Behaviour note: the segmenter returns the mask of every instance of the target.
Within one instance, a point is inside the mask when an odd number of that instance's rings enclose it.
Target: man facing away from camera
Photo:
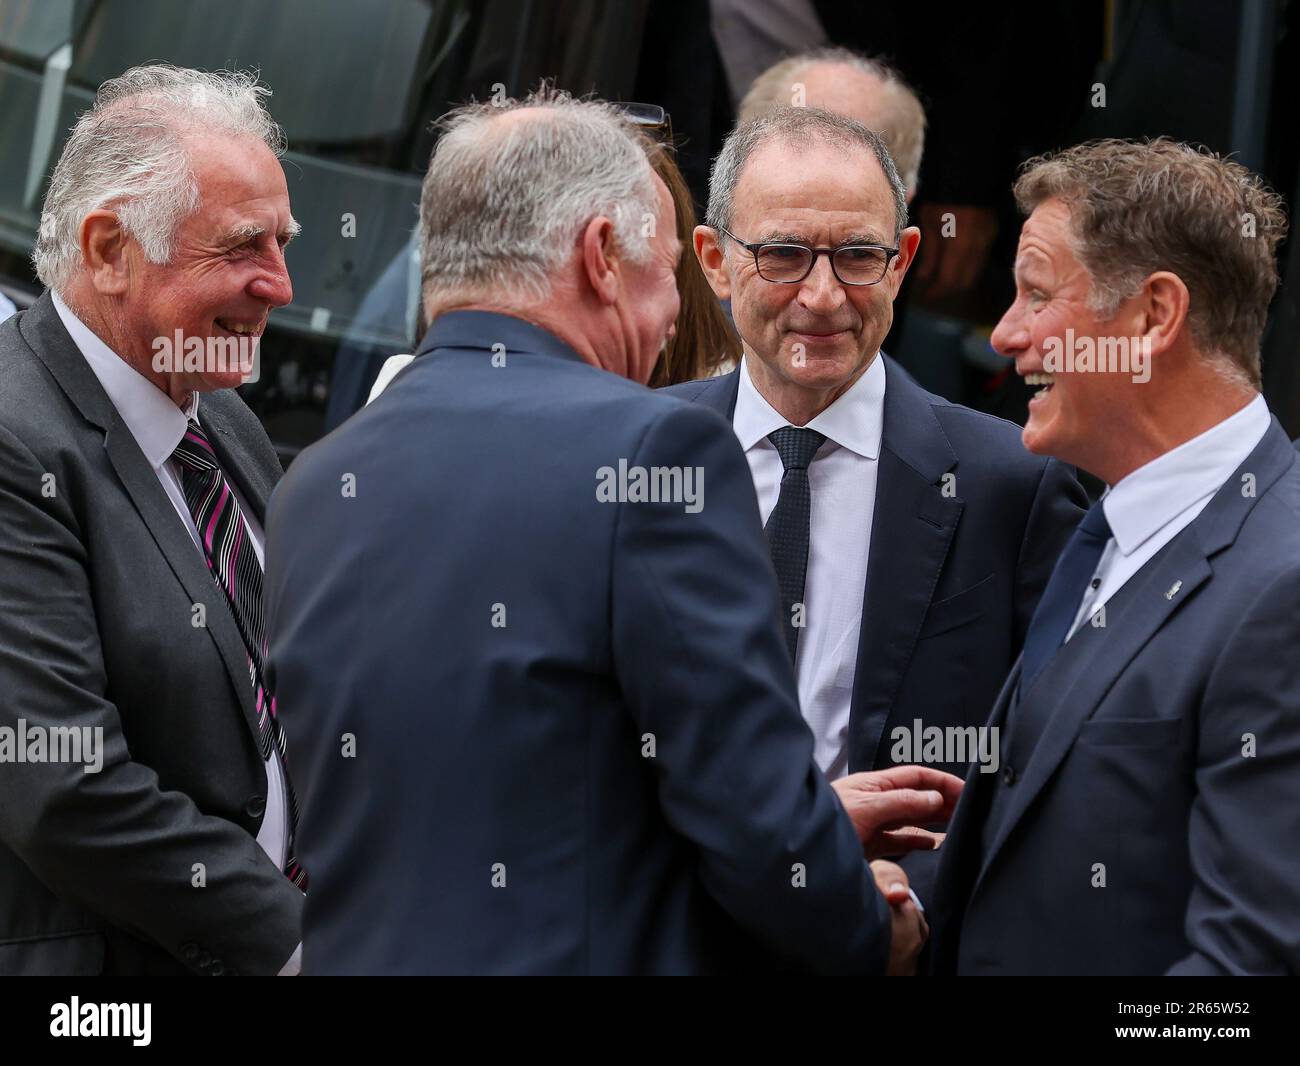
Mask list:
[[[970,782],[942,853],[935,907],[934,969],[965,974],[1294,974],[1300,970],[1300,862],[1296,848],[1300,786],[1300,460],[1260,393],[1260,340],[1277,280],[1274,249],[1286,230],[1280,200],[1240,165],[1168,140],[1139,143],[1111,140],[1080,146],[1031,163],[1015,187],[1026,215],[1016,261],[1017,297],[993,334],[993,343],[1038,390],[1023,434],[1027,448],[1088,469],[1110,486],[1076,529],[1034,613],[1023,652],[997,700],[992,722],[1001,728],[1001,773]]]
[[[426,178],[421,203],[424,299],[432,325],[418,357],[372,405],[298,458],[273,501],[268,537],[273,676],[302,779],[302,851],[314,879],[305,914],[305,972],[700,973],[778,966],[837,973],[898,973],[911,966],[925,930],[900,868],[863,859],[935,842],[914,824],[945,818],[961,782],[932,769],[908,767],[849,780],[843,804],[815,766],[777,616],[777,590],[742,455],[727,424],[710,411],[643,389],[678,313],[673,269],[680,254],[669,197],[627,123],[606,105],[545,93],[506,106],[472,105],[449,115]]]

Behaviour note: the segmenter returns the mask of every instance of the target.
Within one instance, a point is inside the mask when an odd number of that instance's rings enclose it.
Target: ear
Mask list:
[[[583,272],[598,300],[605,305],[611,305],[616,302],[621,286],[620,270],[616,252],[616,244],[613,222],[604,216],[596,216],[590,220],[583,232],[581,242]]]
[[[703,272],[714,294],[720,299],[728,299],[731,295],[731,281],[718,231],[708,226],[700,225],[693,230],[693,242],[695,254]]]
[[[104,295],[120,295],[126,291],[129,283],[129,266],[127,252],[128,238],[115,212],[104,209],[98,209],[89,213],[82,221],[79,234],[83,265],[95,290]]]
[[[906,273],[915,260],[921,238],[920,228],[912,226],[906,228],[899,233],[898,244],[899,252],[890,262],[886,275],[886,281],[891,287],[892,295],[896,297]]]
[[[1190,297],[1185,283],[1176,274],[1166,271],[1157,271],[1148,277],[1137,295],[1138,302],[1137,336],[1148,338],[1151,352],[1157,354],[1171,347],[1183,332],[1190,304]]]

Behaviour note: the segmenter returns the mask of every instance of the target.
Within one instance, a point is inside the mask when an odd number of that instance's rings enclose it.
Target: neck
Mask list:
[[[1144,403],[1125,412],[1122,432],[1115,435],[1122,447],[1100,465],[1106,468],[1091,471],[1112,486],[1138,469],[1216,426],[1251,403],[1259,393],[1254,388],[1241,384],[1225,385],[1224,378],[1211,369],[1183,375],[1181,381],[1164,383],[1161,388],[1143,392]]]
[[[85,287],[72,284],[59,294],[61,300],[83,325],[98,337],[115,355],[165,394],[183,411],[189,406],[192,393],[177,386],[174,375],[155,371],[148,356],[140,357],[133,351],[129,332],[122,321],[121,313],[109,298],[100,297],[97,293],[84,291]]]
[[[744,362],[754,386],[772,408],[792,426],[802,427],[825,410],[853,386],[870,367],[879,356],[875,354],[861,366],[850,379],[837,385],[820,388],[804,386],[777,375],[746,346]]]
[[[514,317],[549,332],[570,347],[586,364],[617,373],[623,373],[607,359],[602,359],[585,320],[581,315],[569,315],[556,308],[557,301],[520,305],[497,303],[486,301],[470,301],[425,308],[430,323],[439,315],[455,311],[477,311]]]

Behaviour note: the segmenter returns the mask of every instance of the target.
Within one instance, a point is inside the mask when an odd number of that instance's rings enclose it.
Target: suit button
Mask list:
[[[225,970],[224,965],[221,960],[217,959],[212,962],[210,969],[210,975],[215,976],[220,976],[224,974]]]
[[[1016,777],[1016,773],[1013,767],[1007,766],[1003,772],[1003,779],[1005,784],[1009,786],[1014,784]]]
[[[254,818],[260,817],[265,813],[266,803],[265,797],[259,796],[252,796],[247,802],[245,807],[245,811],[248,816]]]

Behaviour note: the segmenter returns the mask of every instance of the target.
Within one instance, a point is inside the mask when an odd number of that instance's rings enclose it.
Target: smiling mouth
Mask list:
[[[1033,398],[1037,399],[1046,396],[1051,390],[1054,384],[1054,376],[1046,373],[1029,373],[1022,376],[1027,385],[1038,387],[1034,394]]]
[[[215,324],[221,329],[238,336],[256,336],[261,332],[262,321],[248,322],[242,322],[225,319],[214,319]]]

